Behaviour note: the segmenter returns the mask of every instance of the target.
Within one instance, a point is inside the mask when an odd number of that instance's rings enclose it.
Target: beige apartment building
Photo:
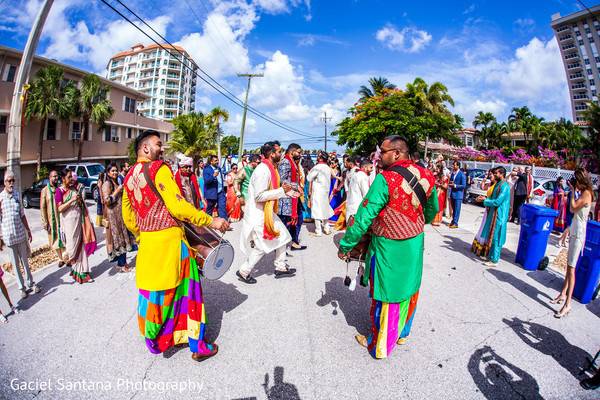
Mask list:
[[[179,115],[193,112],[195,107],[196,87],[196,72],[197,68],[184,48],[179,46],[163,45],[164,49],[155,44],[148,45],[136,44],[128,50],[120,52],[112,56],[107,65],[107,79],[135,89],[149,96],[137,104],[137,109],[144,115],[149,117],[170,120]]]
[[[580,126],[586,124],[583,114],[591,100],[598,104],[598,88],[600,84],[600,55],[598,49],[600,42],[600,6],[594,6],[587,10],[583,10],[563,17],[558,13],[552,15],[551,25],[554,31],[559,47],[567,79],[572,109],[573,121]]]
[[[162,141],[166,143],[173,128],[169,122],[145,117],[136,112],[135,103],[148,100],[148,96],[132,88],[101,78],[104,83],[111,87],[109,96],[115,111],[105,128],[100,130],[98,126],[92,124],[88,137],[84,140],[82,162],[98,162],[104,165],[111,161],[122,162],[128,158],[128,146],[141,130],[152,129],[161,133]],[[42,157],[43,163],[52,165],[76,161],[78,148],[78,143],[82,130],[82,120],[61,121],[51,117],[45,125]],[[10,111],[16,73],[22,54],[19,50],[0,46],[0,171],[6,168],[8,118]],[[33,120],[25,123],[22,133],[22,145],[21,158],[23,188],[33,183],[38,152],[38,144],[40,128],[40,121]],[[79,82],[88,72],[41,57],[35,57],[32,68],[30,82],[40,68],[50,65],[58,65],[64,69],[65,78]]]

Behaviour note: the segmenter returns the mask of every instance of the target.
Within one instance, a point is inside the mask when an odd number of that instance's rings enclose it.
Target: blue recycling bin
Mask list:
[[[593,221],[589,221],[587,227],[586,238],[583,251],[577,263],[575,274],[575,286],[573,292],[573,296],[579,300],[583,304],[588,304],[592,299],[600,281],[600,223]]]
[[[526,204],[521,207],[520,216],[521,227],[517,252],[515,262],[519,264],[526,270],[537,270],[540,262],[545,255],[546,248],[549,236],[553,229],[554,219],[558,216],[558,211],[547,207],[539,206],[530,204]]]

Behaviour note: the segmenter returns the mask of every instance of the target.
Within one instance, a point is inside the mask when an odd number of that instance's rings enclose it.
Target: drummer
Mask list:
[[[204,339],[206,319],[198,268],[194,257],[184,237],[184,232],[179,221],[185,221],[198,226],[208,226],[224,232],[228,227],[228,222],[220,218],[213,218],[183,199],[170,168],[162,162],[162,144],[158,131],[146,130],[137,137],[134,143],[138,161],[130,170],[125,179],[122,205],[124,221],[129,230],[134,233],[139,243],[136,267],[136,284],[139,290],[138,299],[138,323],[140,331],[150,352],[156,354],[161,353],[173,346],[188,343],[193,360],[200,361],[217,354],[218,348],[216,344],[207,343]]]
[[[402,344],[409,333],[413,318],[420,285],[423,265],[424,224],[432,221],[438,210],[438,204],[434,184],[435,179],[430,171],[417,165],[410,159],[407,141],[398,135],[385,138],[381,146],[381,163],[384,171],[376,176],[373,183],[341,240],[338,256],[342,259],[347,259],[351,250],[357,245],[370,227],[372,231],[372,239],[367,256],[368,264],[363,277],[363,285],[370,284],[370,294],[372,298],[371,315],[371,331],[369,336],[356,335],[356,339],[361,346],[366,347],[371,355],[376,358],[386,358],[397,344]],[[400,173],[396,171],[412,174],[416,183],[412,188]],[[422,190],[422,199],[416,194]]]

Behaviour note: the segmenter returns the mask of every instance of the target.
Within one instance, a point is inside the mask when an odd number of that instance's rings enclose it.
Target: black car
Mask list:
[[[41,192],[44,187],[47,186],[49,181],[48,178],[46,178],[36,182],[30,187],[24,190],[22,195],[23,205],[26,208],[34,207],[39,208],[40,206],[40,202]]]

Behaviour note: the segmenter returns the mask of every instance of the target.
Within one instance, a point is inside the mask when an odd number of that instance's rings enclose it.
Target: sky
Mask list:
[[[549,23],[553,14],[567,15],[582,9],[575,0],[481,1],[287,0],[120,0],[171,42],[183,46],[202,69],[242,100],[247,82],[238,73],[264,73],[264,77],[253,79],[249,97],[249,105],[302,134],[289,132],[249,113],[246,125],[246,143],[252,148],[267,140],[278,139],[287,144],[294,140],[305,148],[322,148],[324,131],[323,113],[332,118],[328,123],[330,132],[347,115],[347,111],[358,99],[357,91],[371,77],[382,76],[401,88],[418,76],[430,83],[438,81],[446,85],[455,102],[453,112],[465,117],[465,126],[470,126],[477,111],[490,111],[503,121],[513,108],[527,105],[536,114],[550,121],[562,117],[572,119],[565,75],[558,47]],[[99,0],[55,0],[43,32],[37,54],[105,76],[107,62],[112,55],[139,42],[150,44],[150,40]],[[0,0],[0,44],[22,50],[34,19],[41,5],[42,0]],[[239,135],[243,110],[199,80],[195,108],[204,112],[218,105],[230,111],[230,120],[224,127],[226,134]],[[109,1],[133,19],[116,0]],[[587,0],[586,6],[597,5]]]

